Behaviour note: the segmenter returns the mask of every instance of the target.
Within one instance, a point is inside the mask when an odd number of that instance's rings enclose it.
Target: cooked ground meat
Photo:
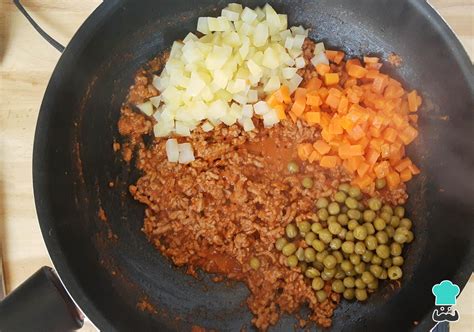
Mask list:
[[[196,160],[186,165],[167,162],[164,138],[155,138],[150,146],[145,146],[141,136],[151,134],[154,121],[135,111],[131,105],[159,93],[150,87],[151,73],[158,68],[151,66],[148,70],[138,74],[128,100],[123,106],[119,127],[119,132],[129,140],[121,146],[125,161],[130,161],[133,147],[138,147],[136,167],[143,173],[136,184],[130,185],[130,192],[135,199],[146,205],[146,210],[143,231],[151,243],[178,266],[186,266],[189,274],[196,275],[196,269],[224,275],[228,278],[245,282],[251,293],[246,303],[254,315],[253,324],[261,331],[276,323],[282,313],[295,313],[304,303],[310,306],[312,312],[309,319],[324,327],[329,327],[334,310],[340,300],[340,295],[332,292],[330,284],[326,284],[325,289],[329,296],[324,302],[318,303],[313,290],[298,268],[289,268],[284,264],[285,257],[274,248],[275,241],[283,236],[285,226],[294,221],[314,218],[314,203],[319,197],[332,195],[339,184],[351,178],[341,169],[324,169],[317,165],[299,161],[300,169],[299,174],[290,174],[286,168],[289,161],[298,159],[296,153],[296,144],[315,140],[319,135],[319,129],[300,122],[283,121],[269,130],[258,123],[255,132],[246,132],[238,125],[216,127],[213,131],[206,133],[199,129],[194,130],[190,138],[177,138],[181,142],[190,142],[194,149]],[[378,194],[386,201],[400,202],[406,199],[405,189],[392,192],[388,190]],[[305,44],[304,55],[307,60],[312,56],[315,44],[307,40]],[[301,181],[304,176],[311,176],[315,182],[310,190],[302,187]],[[307,79],[313,75],[314,69],[309,62],[301,74]],[[258,257],[261,263],[259,270],[253,270],[249,264],[251,257]]]

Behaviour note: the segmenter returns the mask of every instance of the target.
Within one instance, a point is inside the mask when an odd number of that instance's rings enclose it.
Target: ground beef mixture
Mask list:
[[[131,161],[133,149],[137,151],[136,167],[143,173],[137,182],[130,186],[130,192],[135,199],[146,205],[146,210],[143,231],[151,243],[178,266],[185,266],[189,274],[196,275],[196,269],[224,275],[230,279],[245,282],[251,293],[246,303],[254,315],[253,323],[259,330],[265,330],[276,323],[282,313],[296,313],[304,303],[312,309],[309,319],[324,327],[330,327],[332,314],[340,300],[340,295],[332,292],[330,284],[326,284],[325,291],[330,295],[324,302],[318,303],[310,284],[297,267],[291,269],[284,264],[284,256],[274,248],[275,241],[283,236],[285,226],[292,222],[316,218],[314,211],[314,203],[317,198],[331,195],[340,183],[351,179],[340,169],[324,169],[317,165],[301,162],[299,174],[290,174],[286,168],[289,161],[297,160],[296,145],[303,142],[312,141],[319,136],[318,129],[299,122],[284,121],[268,130],[258,123],[255,132],[246,132],[238,125],[216,127],[213,131],[206,133],[199,129],[194,130],[191,137],[177,139],[181,142],[187,141],[193,145],[196,161],[186,165],[167,162],[165,147],[166,138],[155,138],[151,144],[144,145],[143,135],[152,135],[153,120],[137,112],[132,105],[160,93],[151,86],[151,74],[158,69],[155,64],[137,74],[128,99],[122,108],[122,115],[118,125],[120,133],[127,139],[121,147],[124,160]],[[405,190],[382,193],[386,201],[401,201],[406,199]],[[313,176],[314,184],[310,190],[300,186],[303,176]],[[305,44],[304,56],[308,61],[315,45],[308,40]],[[302,73],[305,79],[311,78],[314,67],[308,62]],[[250,269],[249,260],[255,256],[259,258],[261,265],[258,270]]]

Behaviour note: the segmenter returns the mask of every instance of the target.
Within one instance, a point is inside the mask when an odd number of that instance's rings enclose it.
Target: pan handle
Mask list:
[[[13,331],[18,332],[43,331],[59,332],[79,330],[83,325],[84,318],[66,291],[58,277],[52,269],[48,267],[43,267],[17,288],[0,303],[0,331],[5,332]]]

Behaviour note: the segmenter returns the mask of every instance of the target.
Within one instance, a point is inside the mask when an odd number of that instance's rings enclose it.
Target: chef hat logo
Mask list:
[[[460,292],[460,288],[448,280],[443,280],[441,283],[437,284],[432,287],[432,292],[435,297],[435,305],[445,306],[450,305],[456,305],[456,298]]]

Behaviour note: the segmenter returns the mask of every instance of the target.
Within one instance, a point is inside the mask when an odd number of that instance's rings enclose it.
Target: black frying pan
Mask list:
[[[52,76],[41,107],[35,138],[33,172],[37,211],[43,235],[56,269],[72,297],[89,318],[103,331],[147,331],[190,330],[192,325],[224,331],[252,330],[250,312],[243,303],[249,292],[242,283],[213,283],[207,274],[196,280],[175,267],[149,244],[141,232],[144,208],[130,197],[127,188],[139,175],[126,166],[112,149],[112,142],[121,140],[116,127],[120,108],[136,71],[154,56],[170,47],[172,41],[195,29],[197,16],[217,15],[228,1],[144,0],[105,1],[87,20],[65,50]],[[386,58],[393,51],[403,58],[402,67],[385,66],[385,70],[404,82],[406,86],[421,91],[425,102],[420,114],[421,137],[408,149],[423,173],[409,184],[410,200],[409,212],[415,223],[416,241],[407,248],[402,288],[393,290],[387,283],[364,304],[343,302],[334,315],[333,330],[400,331],[412,329],[427,330],[434,324],[430,318],[434,303],[431,286],[446,278],[463,287],[473,270],[474,252],[473,248],[474,192],[472,184],[474,165],[473,140],[473,103],[474,81],[471,62],[456,37],[434,10],[424,0],[301,0],[297,1],[269,1],[278,11],[288,14],[291,25],[301,24],[312,29],[310,36],[352,56],[373,54]],[[0,328],[25,312],[7,309],[18,302],[6,299],[0,306]],[[286,331],[294,329],[295,317],[284,316],[272,330]],[[44,306],[36,297],[36,316],[44,315]],[[108,222],[101,221],[97,215],[101,207],[107,215]],[[262,5],[266,1],[243,1],[248,6]],[[38,330],[42,330],[43,322],[37,321]],[[115,181],[117,185],[110,189],[109,181]],[[16,325],[24,328],[26,319]],[[143,311],[145,302],[152,305]]]

